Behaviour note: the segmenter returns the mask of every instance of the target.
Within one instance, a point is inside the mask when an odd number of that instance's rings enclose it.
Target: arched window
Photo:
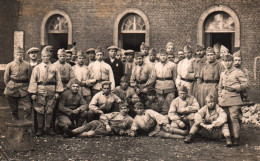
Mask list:
[[[143,12],[137,9],[128,9],[118,15],[115,22],[114,35],[114,45],[124,49],[131,49],[139,52],[141,43],[144,42],[148,45],[149,45],[149,22],[147,18]]]
[[[48,28],[48,33],[68,33],[68,23],[66,19],[62,16],[54,16],[50,21]]]
[[[231,53],[234,51],[234,48],[239,48],[240,46],[240,25],[239,20],[237,16],[234,11],[233,11],[229,8],[225,6],[219,5],[210,8],[202,14],[199,20],[198,25],[198,33],[197,31],[198,37],[197,35],[198,42],[196,42],[200,45],[208,46],[212,46],[217,42],[223,45],[229,49]]]

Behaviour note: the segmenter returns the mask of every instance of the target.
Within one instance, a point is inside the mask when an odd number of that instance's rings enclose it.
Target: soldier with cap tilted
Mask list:
[[[56,62],[57,61],[54,57],[54,53],[53,46],[49,45],[45,46],[42,50],[42,52],[48,52],[50,55],[50,61],[52,64]]]
[[[109,57],[110,58],[105,59],[104,62],[105,62],[111,66],[113,73],[115,82],[115,86],[119,86],[120,84],[120,80],[124,73],[123,69],[123,65],[122,62],[115,57],[119,49],[115,46],[111,46],[106,49],[108,49]]]
[[[97,49],[95,52],[96,55],[95,56],[96,60],[90,64],[89,65],[88,67],[91,73],[91,74],[96,81],[93,86],[92,89],[91,93],[93,97],[96,93],[98,93],[102,88],[102,82],[107,81],[111,82],[111,90],[114,90],[115,86],[114,74],[113,73],[111,66],[103,61],[103,59],[104,53],[100,50],[102,49]]]
[[[248,81],[245,75],[241,70],[234,67],[233,65],[234,59],[233,61],[233,56],[229,55],[225,55],[224,57],[224,61],[227,69],[223,72],[222,72],[220,77],[218,95],[219,93],[219,105],[224,109],[227,114],[229,120],[228,122],[230,130],[233,135],[233,145],[237,146],[239,144],[240,132],[239,116],[241,108],[243,104],[241,97],[240,92],[243,91],[247,90],[249,87]]]
[[[4,82],[6,86],[4,92],[11,110],[13,120],[19,120],[18,111],[18,106],[23,108],[25,112],[24,119],[30,121],[31,119],[31,103],[30,96],[27,91],[31,74],[31,70],[32,68],[29,63],[23,60],[24,52],[23,48],[18,47],[14,49],[14,61],[11,62],[7,64],[4,75]]]
[[[55,134],[51,128],[51,123],[53,115],[53,111],[57,101],[61,92],[63,92],[63,87],[60,74],[58,69],[57,69],[55,65],[51,64],[50,59],[50,52],[43,50],[41,54],[42,62],[34,68],[31,77],[29,86],[28,91],[32,95],[31,97],[34,103],[34,107],[37,112],[38,125],[39,129],[36,134],[37,135],[41,135],[45,132],[50,135],[54,135]]]
[[[175,90],[176,92],[175,82],[177,75],[177,73],[176,64],[167,60],[167,54],[165,50],[163,49],[161,49],[159,53],[160,53],[160,62],[156,63],[154,67],[155,74],[154,75],[153,80],[155,84],[155,87],[159,101],[165,102],[165,106],[167,107],[166,112],[167,113],[169,109],[170,105],[172,101],[175,97]]]

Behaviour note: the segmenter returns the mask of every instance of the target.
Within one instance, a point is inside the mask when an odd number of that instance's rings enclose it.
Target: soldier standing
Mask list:
[[[75,63],[71,60],[72,58],[72,51],[68,50],[66,50],[66,62],[71,65],[71,67],[75,65]]]
[[[133,62],[134,56],[134,51],[132,50],[126,50],[124,54],[125,54],[126,58],[126,61],[123,65],[124,71],[124,75],[129,77],[130,79],[132,72],[132,71],[134,64],[134,60]]]
[[[216,60],[216,56],[214,51],[213,48],[209,47],[208,47],[206,51],[206,58],[207,60],[203,67],[202,67],[199,78],[197,80],[198,84],[199,83],[203,82],[201,86],[200,85],[200,90],[199,90],[201,94],[200,93],[199,100],[200,106],[202,107],[206,104],[205,100],[206,96],[210,94],[211,93],[216,93],[218,89],[218,84],[220,79],[220,75],[221,73],[224,69],[223,65],[218,61]]]
[[[191,46],[187,45],[185,45],[184,48],[185,59],[181,60],[178,64],[177,68],[177,72],[176,87],[178,88],[183,85],[187,87],[188,91],[189,94],[192,95],[192,85],[194,80],[188,79],[187,76],[188,72],[188,68],[191,64],[191,62],[195,59],[193,58],[192,57],[192,53]]]
[[[223,72],[221,74],[219,84],[219,105],[224,109],[228,116],[229,121],[228,122],[230,130],[233,135],[233,145],[236,146],[239,144],[240,133],[239,114],[241,109],[241,105],[243,104],[240,94],[241,91],[246,91],[249,87],[248,81],[246,77],[242,71],[238,69],[233,66],[233,56],[229,55],[225,55],[224,57],[224,61],[227,69]]]
[[[145,102],[146,96],[146,94],[149,88],[151,88],[153,85],[153,78],[154,70],[148,65],[144,63],[143,57],[141,53],[136,53],[135,56],[136,65],[134,66],[130,80],[130,86],[134,88],[136,92],[139,96],[141,100]]]
[[[102,89],[102,82],[107,81],[111,82],[111,89],[114,90],[115,86],[114,74],[113,73],[111,66],[103,61],[103,59],[104,53],[99,49],[95,52],[96,54],[95,56],[96,60],[96,61],[90,64],[89,65],[88,67],[91,73],[91,74],[96,81],[93,86],[92,89],[91,93],[92,97]]]
[[[23,107],[23,108],[25,112],[24,119],[30,121],[31,119],[31,103],[30,96],[27,91],[31,74],[31,67],[29,63],[23,60],[24,52],[20,47],[14,49],[14,61],[10,62],[6,67],[4,75],[4,80],[6,87],[4,91],[5,96],[6,94],[7,101],[10,107],[12,115],[13,120],[19,120],[18,111],[18,106]]]
[[[177,72],[176,65],[173,63],[169,61],[167,61],[167,54],[165,50],[161,48],[160,53],[160,63],[159,61],[156,65],[155,63],[154,70],[155,72],[153,81],[155,81],[155,87],[158,99],[159,99],[159,102],[165,102],[165,107],[167,107],[166,111],[168,112],[170,105],[172,101],[175,97],[175,92],[176,90],[175,83]]]
[[[31,93],[31,97],[34,103],[34,108],[37,112],[38,125],[39,129],[36,134],[37,135],[39,136],[43,134],[43,132],[46,132],[46,134],[53,135],[55,134],[51,128],[51,123],[53,116],[53,111],[55,107],[58,97],[59,99],[59,94],[63,91],[63,87],[60,74],[58,70],[50,61],[50,54],[48,51],[44,50],[41,52],[42,63],[36,66],[33,70],[29,85],[28,92]]]
[[[115,82],[115,86],[119,86],[120,84],[120,80],[123,75],[124,71],[123,70],[123,66],[122,62],[115,57],[118,51],[118,48],[115,46],[110,46],[109,48],[108,46],[109,58],[105,59],[104,62],[105,62],[111,66],[113,73]]]
[[[201,85],[202,85],[200,81],[198,83],[197,79],[199,78],[201,70],[206,61],[205,57],[204,56],[205,54],[204,47],[199,45],[197,47],[196,53],[196,57],[193,62],[192,60],[190,67],[189,65],[187,76],[187,79],[194,80],[192,89],[192,95],[197,99],[200,104],[201,108],[202,107],[201,102],[203,102],[199,99],[205,99],[200,97],[201,93]]]
[[[27,53],[29,57],[29,61],[30,65],[32,68],[39,64],[40,62],[39,63],[37,56],[38,58],[39,50],[37,47],[34,47],[30,48],[27,52]]]
[[[143,60],[145,63],[149,61],[149,57],[148,54],[149,50],[149,46],[147,46],[143,41],[142,44],[140,46],[140,50],[142,57],[143,55]]]
[[[88,50],[87,48],[86,54],[88,55],[87,60],[85,64],[86,65],[88,66],[89,64],[95,61],[95,49],[93,48],[89,48]]]
[[[129,85],[129,78],[127,76],[123,76],[121,79],[120,86],[118,86],[116,87],[114,92],[123,102],[126,101],[124,102],[129,102],[134,94],[135,94],[135,90],[131,87]]]

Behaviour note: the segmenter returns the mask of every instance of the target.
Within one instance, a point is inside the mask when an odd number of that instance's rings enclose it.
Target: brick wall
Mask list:
[[[40,26],[44,16],[50,11],[55,9],[59,9],[64,11],[68,14],[72,21],[73,31],[73,42],[77,42],[77,46],[79,49],[86,50],[87,48],[100,46],[105,47],[113,44],[113,36],[114,22],[117,16],[127,8],[134,8],[139,9],[145,13],[148,18],[150,25],[150,46],[158,49],[164,47],[167,41],[172,41],[177,49],[183,47],[187,36],[191,38],[190,44],[194,47],[197,43],[197,26],[199,18],[204,11],[215,5],[223,5],[232,9],[237,15],[239,19],[241,27],[241,52],[243,56],[244,65],[250,72],[250,77],[255,88],[253,91],[259,94],[260,82],[260,77],[259,73],[256,81],[253,80],[253,62],[255,57],[260,55],[258,51],[260,50],[260,18],[259,14],[260,10],[260,1],[258,0],[199,0],[112,0],[87,0],[20,0],[20,6],[21,16],[19,16],[17,30],[25,30],[25,48],[26,50],[33,46],[40,47]]]

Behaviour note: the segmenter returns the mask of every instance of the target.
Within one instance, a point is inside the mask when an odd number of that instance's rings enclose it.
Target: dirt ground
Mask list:
[[[183,140],[155,138],[144,136],[134,138],[130,137],[118,137],[114,136],[110,137],[94,138],[63,138],[61,135],[52,137],[36,137],[32,138],[33,145],[31,151],[22,152],[6,151],[6,146],[4,121],[10,116],[3,113],[7,111],[0,110],[0,155],[0,160],[96,160],[116,160],[120,161],[129,160],[129,161],[136,160],[160,160],[158,161],[167,160],[225,160],[229,161],[236,160],[242,160],[247,161],[256,160],[260,160],[260,127],[253,125],[243,125],[241,132],[241,145],[237,147],[227,148],[224,140],[220,141],[213,141],[201,138],[196,138],[193,144],[183,144]]]

